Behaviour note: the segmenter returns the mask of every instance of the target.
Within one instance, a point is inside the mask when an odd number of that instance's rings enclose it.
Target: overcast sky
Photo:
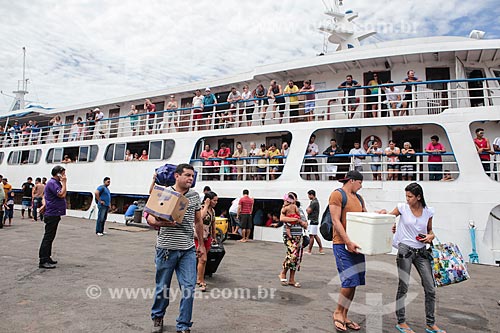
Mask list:
[[[67,106],[164,88],[194,81],[211,79],[250,70],[259,65],[286,61],[316,55],[323,50],[323,35],[316,29],[328,21],[323,12],[326,5],[334,0],[282,0],[278,1],[262,0],[251,1],[221,0],[214,1],[146,0],[139,1],[125,0],[0,0],[1,15],[0,26],[0,90],[9,94],[17,88],[17,81],[22,78],[22,46],[27,47],[27,76],[30,80],[28,100],[52,107]],[[460,1],[456,0],[389,0],[385,1],[363,0],[344,0],[343,10],[353,9],[361,15],[355,22],[360,26],[379,30],[378,38],[385,40],[438,35],[467,36],[472,28],[487,31],[486,38],[500,38],[500,12],[497,0]],[[0,110],[8,109],[12,101],[10,97],[0,96]],[[372,36],[367,42],[378,42]],[[332,44],[328,51],[335,51]]]

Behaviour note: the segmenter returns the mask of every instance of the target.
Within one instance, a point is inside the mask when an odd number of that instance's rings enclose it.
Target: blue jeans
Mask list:
[[[33,218],[36,222],[38,218],[37,213],[38,215],[38,207],[39,209],[42,205],[42,198],[40,197],[35,197],[33,200]],[[43,214],[40,214],[41,220],[43,220]]]
[[[173,272],[175,271],[180,288],[181,296],[179,315],[176,320],[177,322],[176,327],[177,331],[188,330],[192,325],[191,321],[196,280],[196,257],[195,246],[187,250],[170,250],[161,248],[157,248],[155,261],[156,267],[156,285],[154,302],[151,311],[151,319],[163,318],[169,304],[170,288]]]
[[[102,233],[104,232],[104,228],[105,222],[106,221],[109,208],[109,207],[101,205],[98,205],[98,213],[96,223],[96,234],[98,233]]]
[[[430,164],[428,165],[429,175],[429,180],[432,181],[440,181],[442,178],[443,177],[442,172],[442,164]]]

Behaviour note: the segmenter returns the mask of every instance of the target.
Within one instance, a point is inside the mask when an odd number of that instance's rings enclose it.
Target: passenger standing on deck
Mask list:
[[[175,95],[170,95],[170,99],[166,106],[167,114],[167,127],[170,128],[176,129],[178,125],[177,124],[176,117],[177,113],[178,105],[177,101],[175,99]]]
[[[342,148],[337,145],[337,142],[335,138],[330,139],[330,145],[323,153],[323,155],[329,156],[327,158],[327,163],[328,163],[327,167],[328,175],[329,180],[333,180],[337,177],[337,173],[338,167],[335,163],[341,163],[342,159],[335,156],[337,154],[343,154],[343,152]]]
[[[329,207],[333,225],[333,253],[335,257],[341,283],[339,298],[336,309],[333,314],[333,323],[337,331],[355,330],[359,330],[361,326],[349,319],[348,315],[349,307],[354,297],[357,286],[365,285],[365,255],[358,253],[359,245],[351,241],[346,232],[346,214],[349,212],[366,212],[366,208],[362,199],[357,193],[362,187],[363,176],[360,172],[353,170],[347,173],[345,178],[340,180],[343,184],[342,189],[345,193],[347,200],[343,209],[342,193],[336,190],[331,193],[329,200]]]
[[[413,98],[413,94],[412,91],[416,91],[417,89],[416,85],[408,84],[405,87],[404,92],[405,90],[405,95],[402,107],[403,107],[400,114],[401,116],[405,116],[405,111],[408,116],[409,114],[409,110],[408,110],[412,105]],[[422,82],[422,80],[418,79],[419,78],[415,76],[415,74],[414,70],[409,70],[407,73],[407,77],[401,81],[403,83],[418,82]]]
[[[33,200],[33,220],[37,222],[38,214],[38,208],[42,206],[43,197],[44,193],[45,185],[42,184],[40,176],[35,179],[35,185],[32,192]],[[40,218],[42,222],[43,220],[43,214],[40,214]]]
[[[211,92],[210,88],[206,88],[205,91],[205,95],[203,98],[203,113],[202,115],[205,120],[206,129],[210,129],[211,124],[213,115],[214,107],[218,102],[216,96],[212,93]]]
[[[96,236],[101,236],[105,235],[104,228],[107,217],[108,211],[110,207],[111,199],[111,194],[109,190],[110,181],[110,177],[104,177],[102,185],[98,186],[95,192],[95,200],[97,204],[98,208],[98,213],[96,223]]]
[[[315,86],[311,84],[311,80],[306,80],[305,82],[304,80],[304,85],[299,92],[304,93],[309,93],[305,95],[305,100],[306,98],[304,113],[306,116],[306,121],[312,121],[314,120],[315,98]]]
[[[67,189],[66,185],[67,181],[65,170],[63,167],[58,165],[53,168],[51,172],[52,178],[47,183],[44,192],[44,198],[42,206],[40,209],[40,214],[44,214],[45,232],[39,250],[39,268],[51,269],[56,268],[57,261],[52,260],[51,256],[52,252],[52,244],[57,232],[57,228],[62,216],[66,215],[66,197]]]
[[[176,327],[177,332],[189,332],[192,325],[192,313],[196,280],[196,257],[206,256],[206,250],[202,241],[195,252],[194,235],[195,231],[198,239],[203,239],[203,224],[200,212],[201,208],[199,195],[191,188],[194,177],[194,168],[188,164],[179,164],[174,172],[176,183],[170,188],[184,195],[189,201],[185,214],[181,222],[175,221],[159,220],[151,215],[146,216],[148,224],[159,229],[156,246],[156,285],[154,301],[151,312],[151,317],[153,321],[153,332],[163,332],[163,318],[169,303],[169,293],[172,276],[175,270],[181,293],[180,310]],[[154,175],[150,193],[153,187],[156,175]]]
[[[478,152],[481,163],[484,170],[489,177],[490,174],[490,162],[491,158],[490,156],[493,152],[491,148],[490,142],[484,135],[484,128],[478,128],[475,130],[476,138],[472,141],[474,141],[476,148]]]
[[[283,237],[284,243],[287,249],[287,253],[284,261],[282,265],[282,270],[279,275],[280,281],[283,286],[292,286],[296,288],[300,288],[301,284],[295,280],[296,271],[300,270],[300,264],[302,259],[303,249],[302,245],[303,229],[307,229],[308,225],[305,216],[301,216],[301,218],[291,217],[287,216],[283,209],[280,212],[280,220],[283,224]],[[288,196],[292,201],[292,203],[297,205],[297,195],[289,191]],[[291,238],[287,234],[287,227],[290,232]],[[287,274],[290,271],[289,279],[287,281]],[[288,228],[286,224],[289,224]]]
[[[289,122],[292,123],[298,122],[299,118],[299,98],[296,94],[299,92],[299,88],[295,85],[293,80],[289,80],[287,85],[285,88],[284,93],[286,94],[290,94],[293,96],[289,96]]]
[[[346,89],[345,95],[346,99],[344,103],[347,107],[346,111],[348,115],[348,119],[352,119],[358,106],[357,102],[356,93],[356,89],[353,87],[362,87],[357,81],[352,79],[354,78],[350,74],[346,76],[346,81],[342,82],[338,87],[338,89]]]
[[[144,109],[148,114],[147,118],[148,118],[147,126],[148,128],[148,134],[153,134],[153,131],[155,123],[155,119],[156,115],[155,116],[156,109],[156,105],[151,102],[150,99],[145,99]]]
[[[259,83],[254,91],[255,98],[258,98],[257,103],[256,101],[257,106],[260,106],[260,112],[259,110],[260,115],[261,123],[263,126],[265,124],[266,114],[269,104],[268,96],[268,92],[266,88],[261,84],[260,85]]]
[[[86,122],[85,139],[88,140],[92,139],[93,137],[94,130],[95,126],[95,117],[94,112],[98,111],[99,109],[97,108],[93,110],[89,110],[86,114]]]
[[[192,114],[193,126],[194,130],[199,130],[201,125],[200,124],[203,117],[202,115],[203,107],[203,102],[204,98],[201,94],[201,92],[199,89],[195,91],[195,95],[192,100],[192,108],[193,106]]]
[[[441,154],[446,152],[445,147],[439,142],[439,138],[436,134],[431,137],[431,142],[427,144],[426,149],[425,147],[425,152],[429,154],[428,159],[429,165],[428,163],[429,179],[431,181],[440,181],[442,178],[442,163],[441,165],[442,159]]]
[[[21,218],[24,219],[25,211],[26,209],[28,212],[28,218],[33,218],[31,213],[33,197],[32,198],[33,189],[36,185],[32,183],[32,177],[28,177],[26,182],[22,184],[22,192],[23,194],[22,201]]]
[[[249,196],[249,192],[246,188],[243,192],[243,196],[240,199],[238,203],[237,214],[237,218],[240,222],[242,230],[242,238],[239,242],[246,242],[250,240],[249,238],[252,228],[252,216],[254,201],[254,199]]]
[[[431,333],[447,333],[435,325],[435,285],[429,255],[426,249],[426,243],[430,244],[435,237],[432,228],[434,209],[427,206],[425,201],[422,187],[416,183],[412,183],[405,187],[406,195],[406,203],[400,203],[389,214],[401,217],[398,226],[394,225],[393,230],[395,234],[393,242],[393,247],[397,248],[398,252],[396,260],[398,269],[399,281],[398,289],[396,299],[397,330],[403,333],[415,333],[406,323],[405,310],[405,301],[408,290],[411,268],[413,264],[420,276],[425,295],[426,332]],[[384,209],[379,213],[387,213]]]
[[[273,119],[277,118],[279,119],[279,123],[281,124],[285,108],[285,99],[283,96],[283,92],[282,85],[278,84],[276,80],[272,80],[270,84],[270,86],[268,90],[267,96],[271,98],[274,98],[273,111]],[[276,116],[276,112],[278,109],[279,116]]]
[[[311,174],[314,174],[316,180],[318,181],[320,180],[319,173],[318,161],[314,157],[319,154],[319,146],[315,143],[316,135],[312,134],[310,137],[308,147],[306,153],[309,157],[304,160],[304,172],[306,175],[306,179],[309,180],[311,179]]]

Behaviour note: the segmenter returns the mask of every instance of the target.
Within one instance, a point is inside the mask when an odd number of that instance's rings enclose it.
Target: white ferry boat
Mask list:
[[[66,160],[68,179],[68,215],[88,218],[93,206],[92,194],[105,175],[110,177],[114,203],[121,212],[134,200],[145,199],[154,169],[166,163],[191,162],[199,172],[195,190],[210,186],[221,198],[218,210],[227,209],[232,199],[240,196],[243,189],[249,189],[256,202],[256,209],[266,213],[278,208],[284,192],[295,191],[306,205],[308,189],[316,190],[322,209],[326,207],[329,194],[341,184],[336,181],[349,169],[359,168],[365,176],[362,192],[369,210],[393,207],[404,200],[404,187],[410,182],[402,178],[402,171],[388,171],[395,164],[413,165],[412,178],[423,185],[427,202],[436,209],[434,228],[441,241],[457,242],[465,255],[472,252],[469,226],[475,224],[477,251],[481,263],[500,264],[500,158],[498,150],[482,160],[473,141],[476,129],[481,128],[492,144],[500,135],[500,40],[484,39],[477,30],[468,37],[427,37],[362,45],[358,42],[372,33],[357,34],[351,23],[358,15],[352,11],[342,12],[338,2],[327,14],[332,18],[333,25],[322,28],[339,47],[336,52],[314,57],[258,67],[251,71],[211,81],[192,83],[157,91],[55,109],[24,108],[22,98],[27,88],[19,89],[18,109],[0,117],[0,125],[4,127],[0,141],[0,171],[18,191],[27,177],[48,177],[53,166]],[[275,95],[241,103],[227,103],[231,87],[241,92],[246,84],[252,90],[261,83],[267,90],[273,79],[284,89],[290,80],[300,89],[308,79],[315,86],[315,93],[286,94],[283,112],[273,112]],[[199,156],[207,143],[216,151],[225,143],[233,156],[238,141],[248,151],[252,142],[266,150],[274,144],[281,151],[284,142],[289,146],[285,157],[267,158],[257,156],[211,160],[208,164]],[[409,141],[416,152],[414,162],[394,161],[384,155],[380,163],[369,154],[360,159],[349,153],[357,141],[365,151],[376,141],[385,150],[391,138],[400,148]],[[204,106],[202,115],[192,106],[194,92],[199,89],[203,93],[208,86],[219,103]],[[435,134],[446,150],[441,162],[429,162],[426,146]],[[280,230],[256,226],[253,234],[256,239],[280,241]],[[323,154],[333,137],[344,152],[333,161]],[[13,129],[14,120],[21,124],[37,120],[40,129]],[[308,144],[313,133],[320,151],[317,156],[309,157]],[[125,161],[126,150],[139,155],[146,150],[147,160]],[[337,88],[351,74],[360,87]],[[375,180],[371,167],[378,164],[382,165],[381,180]],[[150,112],[143,106],[147,98],[155,105],[156,112]],[[411,69],[419,80],[402,83]],[[441,178],[445,169],[452,176],[452,181],[432,181]],[[94,119],[96,107],[104,118],[94,124],[87,119]],[[171,94],[179,106],[167,108]],[[123,222],[123,217],[111,213],[108,219]],[[429,165],[439,164],[443,171],[429,171]],[[399,97],[389,92],[391,85],[400,91]],[[62,124],[51,122],[55,116],[60,116]],[[129,115],[133,104],[139,113]],[[253,114],[248,112],[254,102]]]

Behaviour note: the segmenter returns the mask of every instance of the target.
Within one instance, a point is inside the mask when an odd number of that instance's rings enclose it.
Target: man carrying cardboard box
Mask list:
[[[177,332],[186,332],[190,331],[196,279],[196,256],[206,255],[206,250],[202,242],[196,252],[194,242],[194,231],[199,239],[203,239],[203,227],[200,210],[201,206],[199,195],[191,188],[194,178],[194,168],[188,164],[179,164],[175,171],[176,183],[168,189],[178,192],[188,200],[188,205],[181,221],[168,220],[160,219],[150,214],[146,217],[148,224],[159,229],[156,246],[156,285],[154,301],[151,313],[153,324],[152,332],[163,332],[163,320],[169,301],[169,290],[174,270],[182,292],[182,298],[180,304],[180,313],[178,317],[176,326]],[[150,189],[150,194],[156,186],[155,182],[156,176],[155,174]]]

